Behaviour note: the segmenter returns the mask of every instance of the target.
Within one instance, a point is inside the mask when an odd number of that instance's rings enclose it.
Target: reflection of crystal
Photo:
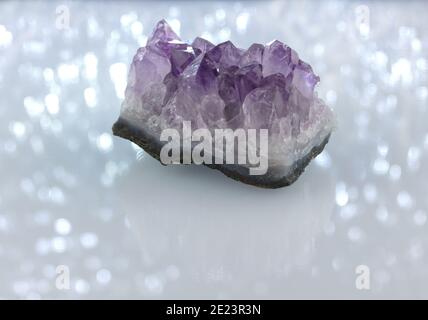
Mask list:
[[[168,128],[180,128],[184,120],[190,121],[193,129],[204,128],[213,129],[218,128],[269,129],[269,171],[265,176],[250,177],[246,171],[221,165],[213,166],[229,176],[247,183],[267,187],[281,187],[294,182],[312,158],[321,152],[329,137],[334,123],[333,112],[317,96],[313,89],[320,78],[313,73],[311,66],[300,59],[295,51],[279,41],[274,41],[267,45],[253,44],[246,50],[235,47],[229,40],[215,46],[207,40],[197,37],[190,46],[182,41],[163,19],[157,25],[146,46],[138,49],[131,66],[128,85],[120,119],[113,128],[115,134],[132,140],[144,148],[155,157],[159,158],[160,143],[158,138],[161,130]]]
[[[212,298],[222,291],[235,298],[251,297],[258,289],[259,281],[269,283],[269,294],[284,297],[284,287],[290,280],[289,273],[313,266],[314,245],[328,223],[334,208],[334,179],[330,170],[311,165],[311,174],[305,175],[288,189],[266,190],[251,188],[245,185],[228,183],[214,172],[201,167],[175,166],[163,167],[148,156],[129,168],[128,172],[118,179],[114,189],[120,199],[117,210],[127,215],[132,233],[139,241],[144,270],[149,274],[153,271],[160,273],[173,265],[180,273],[179,287],[169,278],[163,279],[164,293],[172,297],[183,295],[187,298],[203,297]],[[142,195],[147,201],[134,201]],[[304,292],[308,287],[295,288]],[[175,190],[166,194],[160,190]],[[143,185],[141,181],[151,181]]]

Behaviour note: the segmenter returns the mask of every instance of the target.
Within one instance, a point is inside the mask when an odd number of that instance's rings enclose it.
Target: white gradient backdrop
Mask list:
[[[107,298],[428,298],[428,200],[427,196],[428,152],[428,3],[423,1],[265,1],[101,2],[7,1],[0,4],[0,298],[38,299]],[[165,17],[186,41],[200,35],[217,42],[230,39],[242,47],[278,39],[293,47],[321,78],[318,92],[337,112],[338,126],[325,150],[293,186],[277,190],[262,190],[227,179],[221,173],[202,167],[164,167],[127,141],[111,136],[111,126],[118,116],[129,64],[137,48],[144,44],[155,23]],[[357,290],[355,269],[359,264],[370,267],[371,290]],[[70,270],[70,290],[58,290],[55,285],[57,265],[67,265]],[[58,29],[57,10],[69,9],[69,30]]]

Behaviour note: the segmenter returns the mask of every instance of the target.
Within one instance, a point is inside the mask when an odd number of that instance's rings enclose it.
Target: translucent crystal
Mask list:
[[[142,129],[146,134],[156,138],[164,128],[181,128],[183,121],[191,121],[192,129],[207,128],[211,130],[218,128],[269,129],[269,166],[276,169],[281,168],[279,175],[286,176],[302,170],[297,163],[306,163],[310,161],[298,161],[304,158],[311,158],[321,151],[334,126],[334,116],[332,110],[316,95],[315,88],[320,79],[313,71],[310,65],[300,59],[297,53],[291,48],[277,40],[266,45],[254,44],[244,51],[228,41],[215,45],[198,36],[190,45],[183,42],[163,19],[156,26],[146,46],[138,50],[131,65],[126,97],[122,107],[121,118],[129,121]],[[321,149],[313,153],[317,146]]]

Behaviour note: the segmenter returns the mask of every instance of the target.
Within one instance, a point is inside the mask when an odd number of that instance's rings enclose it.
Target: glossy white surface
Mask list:
[[[365,3],[338,1],[161,2],[9,2],[0,2],[0,298],[393,298],[428,298],[427,214],[428,142],[428,27],[427,2],[385,1]],[[144,43],[155,22],[165,17],[186,40],[202,34],[216,42],[230,39],[244,48],[253,42],[265,43],[275,38],[285,41],[311,64],[320,77],[319,93],[337,112],[338,126],[325,150],[292,187],[275,190],[264,190],[240,184],[204,167],[164,167],[127,141],[111,136],[111,126],[118,116],[129,62],[139,45]],[[55,287],[57,265],[66,265],[70,271],[70,290],[60,290]],[[370,290],[357,290],[355,268],[365,264],[370,270]],[[57,20],[65,8],[70,14],[70,28],[64,31]]]

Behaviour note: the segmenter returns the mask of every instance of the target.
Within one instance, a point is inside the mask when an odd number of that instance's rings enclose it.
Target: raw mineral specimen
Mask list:
[[[334,113],[317,95],[314,89],[319,80],[310,65],[301,60],[295,51],[283,43],[276,40],[266,45],[254,44],[244,51],[228,41],[215,45],[199,36],[190,44],[184,43],[165,21],[161,20],[156,26],[145,47],[139,48],[131,64],[126,92],[119,119],[113,126],[113,134],[135,142],[156,159],[160,160],[161,149],[166,143],[159,138],[162,130],[170,128],[182,129],[184,121],[190,122],[193,130],[204,128],[212,132],[218,129],[267,129],[268,134],[267,173],[255,175],[250,174],[251,164],[240,163],[224,164],[215,162],[203,164],[220,171],[232,178],[248,184],[269,188],[283,187],[293,183],[312,159],[321,152],[328,141],[335,123]],[[181,148],[180,160],[190,151]],[[249,147],[260,153],[259,146],[253,144]]]

